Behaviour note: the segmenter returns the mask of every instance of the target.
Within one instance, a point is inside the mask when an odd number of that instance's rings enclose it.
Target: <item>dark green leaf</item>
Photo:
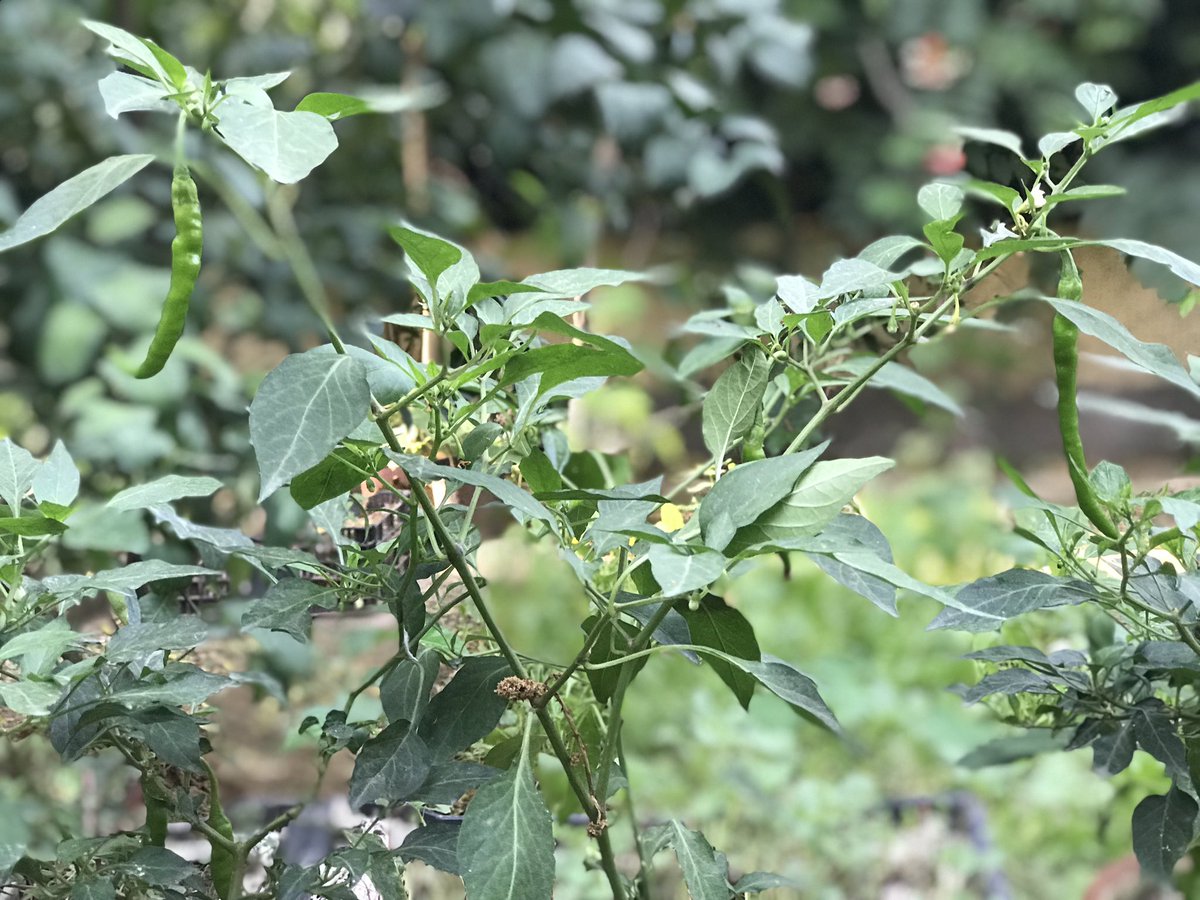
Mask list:
[[[1172,882],[1175,865],[1181,859],[1195,837],[1195,821],[1200,808],[1192,797],[1176,787],[1172,787],[1166,795],[1152,795],[1143,799],[1134,810],[1132,820],[1134,850],[1143,873],[1157,881],[1165,883]]]
[[[307,642],[311,621],[311,610],[314,606],[325,609],[333,608],[337,602],[337,592],[332,588],[299,578],[286,578],[270,586],[262,599],[253,601],[242,615],[241,626],[243,630],[252,627],[284,632],[301,642]]]
[[[406,862],[418,860],[439,870],[456,875],[461,873],[458,858],[457,848],[461,822],[450,820],[428,819],[424,825],[409,832],[396,853]]]
[[[388,805],[410,799],[410,795],[424,782],[430,771],[434,757],[419,735],[405,722],[396,722],[364,744],[358,753],[349,786],[349,801],[354,808],[373,803]]]
[[[676,819],[670,823],[671,832],[670,841],[674,849],[690,895],[695,900],[728,900],[734,895],[727,881],[727,865],[723,857],[717,853],[701,833],[687,828]]]
[[[318,464],[291,479],[289,490],[292,497],[303,509],[311,509],[326,501],[342,495],[355,488],[365,480],[362,461],[355,453],[344,448],[338,448]]]
[[[468,761],[453,760],[434,764],[424,782],[410,795],[409,800],[438,805],[451,805],[468,792],[494,780],[502,774],[500,770],[490,766]]]
[[[1139,747],[1149,753],[1164,765],[1167,773],[1176,784],[1187,783],[1189,776],[1187,751],[1163,703],[1155,698],[1139,702],[1131,711],[1136,739]]]
[[[550,814],[533,778],[527,737],[512,768],[500,778],[480,788],[468,807],[462,823],[457,846],[457,855],[467,895],[473,900],[548,900],[552,896],[555,868],[554,839]]]
[[[512,674],[508,663],[500,657],[471,657],[465,659],[449,683],[430,702],[423,715],[418,729],[434,759],[442,759],[468,747],[494,729],[507,706],[507,701],[496,694],[496,687],[501,679]]]
[[[405,721],[415,724],[419,723],[429,702],[432,688],[440,670],[441,658],[437,652],[427,648],[415,659],[402,659],[383,680],[380,685],[380,700],[389,722],[394,723]]]
[[[948,608],[939,613],[928,626],[930,630],[943,628],[973,632],[981,632],[998,629],[1006,620],[1031,611],[1058,606],[1078,604],[1090,598],[1091,592],[1086,583],[1058,577],[1034,570],[1022,569],[1011,569],[996,575],[981,579],[961,589],[956,596],[958,608]]]
[[[159,650],[168,651],[190,649],[200,644],[207,638],[208,628],[198,617],[189,615],[180,617],[168,622],[156,623],[145,622],[121,627],[113,636],[105,649],[105,655],[110,662],[124,663],[142,659]]]
[[[737,610],[728,606],[718,597],[708,595],[702,599],[696,611],[684,606],[679,610],[686,620],[693,644],[710,647],[737,658],[758,661],[761,655],[753,629],[748,620]],[[756,683],[755,676],[735,667],[721,658],[709,657],[709,664],[730,689],[743,707],[748,708]]]

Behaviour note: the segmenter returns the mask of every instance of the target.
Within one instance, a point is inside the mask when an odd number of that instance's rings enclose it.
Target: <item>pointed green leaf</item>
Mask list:
[[[371,803],[389,805],[406,800],[425,781],[434,759],[424,742],[408,722],[398,722],[388,726],[384,731],[364,744],[358,753],[349,786],[349,802],[354,808]]]
[[[693,610],[681,603],[680,612],[687,624],[693,644],[718,650],[729,656],[744,660],[756,661],[761,658],[760,649],[751,624],[740,611],[727,605],[720,598],[710,595],[702,599],[697,609]],[[713,670],[730,689],[743,707],[748,709],[756,684],[755,676],[717,656],[709,656],[708,661]]]
[[[705,398],[703,404],[703,435],[706,446],[718,462],[723,461],[731,448],[749,431],[760,409],[770,373],[770,363],[763,352],[751,350],[721,374]]]
[[[1058,606],[1078,604],[1090,598],[1092,593],[1086,583],[1058,577],[1039,571],[1015,568],[977,581],[963,588],[955,595],[957,608],[948,608],[939,613],[929,625],[931,630],[944,628],[972,632],[980,632],[998,629],[1006,620],[1031,611]]]
[[[189,497],[207,497],[222,487],[222,483],[218,479],[207,476],[185,476],[170,474],[146,483],[135,485],[120,491],[109,500],[107,506],[117,510],[131,510],[147,508]]]
[[[554,839],[550,814],[533,778],[527,733],[521,750],[511,769],[499,779],[480,788],[467,808],[457,842],[457,858],[468,897],[472,900],[550,900],[553,890],[555,866]]]
[[[436,759],[446,758],[470,746],[495,728],[507,706],[507,701],[495,693],[500,679],[512,674],[509,664],[501,657],[468,657],[460,666],[447,686],[434,696],[421,717],[419,732],[429,749],[431,756]]]
[[[286,633],[302,643],[308,642],[313,607],[329,609],[337,604],[337,594],[335,590],[301,578],[286,578],[270,586],[261,600],[253,601],[242,615],[241,629],[262,628]]]
[[[407,721],[416,725],[420,722],[429,703],[432,689],[440,671],[441,657],[435,650],[426,649],[415,659],[403,659],[380,683],[380,700],[389,722]]]
[[[670,822],[670,842],[675,852],[690,895],[694,900],[730,900],[734,893],[728,883],[728,867],[723,855],[717,853],[701,833],[687,828],[677,820]]]
[[[1143,873],[1160,882],[1168,883],[1172,881],[1175,866],[1190,846],[1195,836],[1195,821],[1200,808],[1192,797],[1176,787],[1172,787],[1166,795],[1152,795],[1143,799],[1134,810],[1132,820],[1134,850]]]
[[[687,552],[683,548],[670,544],[655,544],[647,552],[650,567],[664,597],[677,597],[708,586],[720,577],[729,563],[726,557],[719,552],[705,548]]]
[[[0,233],[0,253],[52,232],[77,213],[91,206],[153,161],[154,157],[148,154],[113,156],[87,169],[57,187],[33,203],[8,230]]]
[[[29,452],[5,437],[0,443],[0,499],[8,505],[14,516],[18,515],[21,502],[32,486],[34,478],[39,468],[39,464]]]
[[[251,442],[255,449],[262,481],[259,500],[263,500],[294,477],[322,461],[342,439],[353,431],[370,413],[370,391],[362,365],[350,356],[338,356],[332,359],[324,352],[309,352],[290,355],[263,380],[250,407],[249,416]]]
[[[70,454],[60,439],[55,444],[51,452],[39,467],[33,477],[31,485],[37,503],[51,503],[68,508],[77,498],[80,484],[80,474]]]

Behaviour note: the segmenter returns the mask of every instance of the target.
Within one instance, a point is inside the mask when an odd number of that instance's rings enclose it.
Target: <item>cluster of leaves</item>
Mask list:
[[[868,386],[883,387],[956,411],[952,399],[897,360],[909,346],[977,321],[961,312],[961,296],[1015,252],[1065,252],[1085,242],[1052,233],[1046,217],[1063,203],[1108,196],[1112,189],[1072,185],[1090,155],[1123,138],[1174,121],[1200,85],[1118,111],[1109,89],[1086,83],[1077,92],[1089,118],[1073,132],[1048,135],[1030,160],[1012,134],[974,129],[966,135],[1013,152],[1031,174],[1022,191],[986,182],[928,185],[917,198],[929,218],[924,239],[891,236],[830,267],[818,282],[786,275],[763,302],[732,291],[730,307],[693,316],[687,330],[704,337],[672,371],[681,387],[702,391],[701,373],[735,356],[703,395],[702,431],[711,459],[679,478],[629,482],[604,454],[570,448],[562,428],[570,403],[610,378],[634,375],[647,363],[623,341],[582,328],[589,290],[638,278],[633,272],[595,268],[555,271],[517,281],[486,281],[467,249],[408,224],[391,227],[422,307],[382,321],[425,333],[438,351],[418,358],[372,331],[360,347],[342,340],[316,293],[307,297],[329,329],[329,344],[286,357],[261,383],[248,414],[263,501],[285,487],[335,545],[333,560],[190,522],[172,504],[215,492],[217,479],[168,476],[114,495],[111,509],[141,511],[194,550],[204,567],[151,558],[90,574],[57,574],[48,565],[78,492],[78,470],[62,445],[41,462],[8,440],[0,444],[3,619],[0,644],[9,733],[45,732],[65,760],[111,748],[139,772],[148,815],[145,829],[38,861],[13,839],[0,863],[40,896],[243,895],[243,873],[264,840],[301,814],[301,803],[238,839],[221,810],[205,732],[211,695],[238,682],[271,683],[252,673],[216,673],[201,665],[209,628],[174,610],[181,579],[214,576],[233,559],[246,560],[270,584],[246,611],[242,627],[274,629],[304,640],[312,612],[376,598],[397,619],[396,653],[318,722],[320,778],[336,753],[356,757],[347,792],[354,806],[414,807],[423,823],[396,849],[364,830],[314,867],[270,861],[260,895],[344,897],[364,878],[391,896],[402,896],[401,865],[416,858],[461,876],[471,899],[551,896],[555,866],[553,821],[532,763],[541,750],[554,756],[596,843],[597,863],[615,898],[648,895],[653,857],[671,847],[693,896],[727,898],[788,883],[780,876],[755,872],[731,884],[727,859],[679,820],[646,830],[627,819],[642,867],[631,880],[615,864],[613,794],[628,789],[621,738],[622,706],[638,673],[656,653],[679,653],[710,667],[745,707],[764,690],[830,733],[842,729],[811,678],[790,663],[761,652],[748,613],[725,602],[725,577],[764,555],[802,552],[835,579],[894,615],[898,589],[922,593],[945,605],[937,625],[980,629],[1028,609],[1094,600],[1140,640],[1172,627],[1189,650],[1200,648],[1190,626],[1198,506],[1185,496],[1132,499],[1113,466],[1098,467],[1091,480],[1123,530],[1120,540],[1098,536],[1076,511],[1035,502],[1046,523],[1023,531],[1071,566],[1069,577],[1017,571],[955,590],[923,584],[894,565],[886,539],[852,504],[858,489],[893,465],[885,457],[826,459],[821,428]],[[996,691],[1059,693],[1065,713],[1090,717],[1081,741],[1136,742],[1172,760],[1176,790],[1139,808],[1139,854],[1166,867],[1195,836],[1185,813],[1197,811],[1186,766],[1169,736],[1187,717],[1145,687],[1150,669],[1124,666],[1121,686],[1085,697],[1072,660],[1022,653],[1040,671],[1020,682],[1006,674]],[[287,148],[271,138],[287,121],[326,135],[327,122],[314,112],[277,112],[253,99],[273,77],[217,87],[148,42],[100,27],[132,74],[109,83],[114,103],[175,104],[271,176],[292,175],[333,146]],[[497,506],[567,563],[591,607],[574,660],[562,667],[511,644],[491,612],[487,586],[476,565],[479,504]],[[1041,298],[1084,331],[1105,340],[1140,367],[1197,394],[1200,389],[1174,357],[1075,301]],[[122,180],[129,162],[101,163],[36,203],[14,227],[20,242],[47,233]],[[343,527],[366,483],[400,523],[371,541],[351,539]],[[1008,217],[972,250],[959,230],[965,188],[1000,202]],[[182,823],[210,841],[213,859],[203,874],[162,847],[168,822]],[[65,611],[98,593],[107,596],[117,629],[107,638],[70,629]],[[1196,264],[1138,240],[1106,242],[1198,282]],[[1078,140],[1084,151],[1065,176],[1051,178],[1051,157]],[[358,109],[353,98],[321,96],[311,103],[329,117]],[[356,699],[377,685],[383,715],[356,717]],[[451,612],[469,599],[482,627],[455,629]],[[1093,563],[1119,557],[1121,578],[1114,587]],[[874,355],[861,350],[866,334],[890,336],[890,346]],[[257,124],[224,131],[229,109]],[[1161,513],[1176,516],[1177,528],[1160,531],[1152,522]],[[1122,731],[1118,701],[1140,709]]]

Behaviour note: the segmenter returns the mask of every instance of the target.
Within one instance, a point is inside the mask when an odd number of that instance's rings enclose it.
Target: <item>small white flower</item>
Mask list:
[[[1040,184],[1035,184],[1030,193],[1030,197],[1034,209],[1039,209],[1045,206],[1046,200],[1045,194]]]
[[[983,245],[986,248],[999,241],[1009,238],[1014,238],[1018,237],[1008,226],[999,220],[995,220],[990,230],[986,229],[980,229]]]

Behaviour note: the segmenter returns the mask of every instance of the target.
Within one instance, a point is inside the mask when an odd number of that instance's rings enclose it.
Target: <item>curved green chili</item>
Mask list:
[[[161,847],[165,846],[169,816],[167,800],[161,796],[159,787],[154,784],[148,773],[142,773],[141,782],[143,800],[146,810],[146,818],[145,825],[149,841],[152,846]]]
[[[222,900],[226,900],[232,893],[233,879],[237,870],[237,858],[234,852],[210,838],[211,855],[210,860],[210,876],[218,896]],[[202,762],[209,778],[209,813],[207,824],[233,844],[235,840],[232,824],[222,808],[220,798],[219,785],[214,772],[207,762]]]
[[[1063,315],[1056,313],[1052,323],[1054,365],[1058,393],[1057,412],[1064,453],[1080,510],[1098,530],[1111,539],[1117,539],[1121,536],[1088,479],[1088,468],[1079,429],[1079,415],[1077,406],[1078,328]],[[1062,267],[1057,295],[1063,300],[1080,301],[1082,294],[1082,282],[1069,250],[1062,253]]]
[[[186,165],[181,162],[176,164],[172,180],[171,195],[176,234],[172,242],[172,260],[170,284],[155,333],[145,359],[135,374],[139,378],[148,378],[160,372],[183,332],[190,299],[199,274],[203,239],[201,212],[196,185]]]

